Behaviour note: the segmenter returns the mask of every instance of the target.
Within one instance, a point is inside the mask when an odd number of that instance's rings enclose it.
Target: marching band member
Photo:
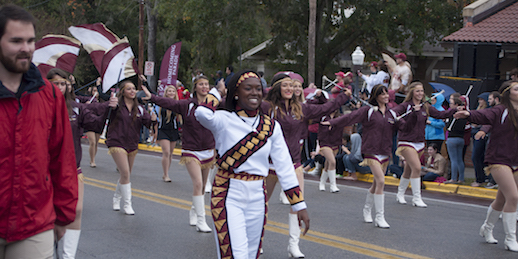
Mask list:
[[[195,111],[196,117],[202,125],[211,130],[214,135],[219,156],[218,162],[219,170],[215,178],[212,192],[211,207],[216,230],[216,239],[218,243],[218,258],[259,258],[267,211],[266,192],[264,180],[268,174],[269,156],[276,168],[277,175],[282,187],[292,206],[298,227],[301,219],[306,224],[305,234],[309,227],[309,219],[302,193],[297,180],[288,149],[282,134],[281,126],[267,115],[259,111],[262,100],[262,87],[259,76],[254,71],[243,71],[234,75],[228,85],[228,97],[225,110],[216,110],[221,94],[215,87]]]

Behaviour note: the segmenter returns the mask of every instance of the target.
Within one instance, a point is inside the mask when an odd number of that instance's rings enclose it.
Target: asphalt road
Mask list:
[[[396,187],[386,185],[385,218],[392,228],[380,229],[362,221],[362,210],[369,183],[339,181],[341,191],[336,194],[318,191],[317,177],[307,177],[305,197],[311,221],[311,230],[300,242],[301,251],[309,258],[516,258],[517,254],[504,250],[504,234],[501,221],[497,223],[493,234],[501,243],[494,245],[487,244],[477,233],[484,219],[489,200],[423,191],[423,197],[429,208],[418,208],[407,205],[399,205],[395,200]],[[111,210],[111,201],[118,177],[115,165],[106,148],[101,145],[96,160],[98,168],[89,168],[88,146],[83,144],[83,156],[82,167],[85,177],[85,194],[81,237],[76,258],[217,258],[214,234],[198,233],[195,228],[188,225],[188,212],[191,203],[192,185],[185,167],[178,165],[178,160],[174,158],[170,171],[171,183],[162,182],[161,154],[141,152],[137,155],[131,178],[135,216],[129,216]],[[279,190],[277,186],[269,205],[269,216],[265,234],[263,259],[287,258],[289,207],[278,202]],[[207,215],[210,215],[208,205],[209,197],[206,193]],[[212,218],[207,216],[208,224],[212,224]],[[412,198],[408,189],[407,202]]]

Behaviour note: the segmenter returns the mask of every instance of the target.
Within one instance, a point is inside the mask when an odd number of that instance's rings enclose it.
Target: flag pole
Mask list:
[[[100,138],[105,139],[106,139],[106,135],[108,126],[110,122],[110,119],[113,108],[111,107],[110,106],[108,113],[102,133],[100,137]],[[123,70],[125,66],[124,61],[125,61],[125,57],[128,51],[124,50],[124,55],[122,60],[121,69],[120,69],[117,81],[117,85],[120,81],[120,78]],[[113,96],[113,92],[112,90],[112,94]]]

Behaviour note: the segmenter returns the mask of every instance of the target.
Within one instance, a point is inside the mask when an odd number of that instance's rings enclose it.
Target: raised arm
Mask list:
[[[215,112],[219,104],[221,97],[219,92],[216,88],[212,88],[207,96],[204,101],[196,108],[195,113],[196,118],[200,123],[201,125],[210,130],[214,133],[219,129],[223,129],[225,122],[222,118],[218,118],[217,114]]]
[[[303,115],[304,113],[304,119],[318,119],[325,115],[326,115],[336,110],[341,106],[347,102],[350,98],[351,93],[349,89],[346,89],[344,93],[339,94],[336,98],[323,104],[309,104],[307,103],[302,105]]]

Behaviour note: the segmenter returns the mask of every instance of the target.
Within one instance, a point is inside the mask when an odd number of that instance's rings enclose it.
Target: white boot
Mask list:
[[[504,212],[502,213],[503,217],[502,219],[503,223],[504,229],[506,235],[504,243],[505,245],[505,249],[508,250],[515,252],[518,252],[518,245],[516,237],[516,225],[517,219],[516,212]]]
[[[210,193],[212,189],[212,184],[216,174],[218,170],[218,166],[215,165],[214,167],[209,170],[209,173],[207,181],[204,189],[205,193]]]
[[[315,162],[315,168],[311,171],[310,172],[311,176],[312,175],[318,176],[320,172],[322,169],[322,164],[318,162]]]
[[[481,226],[479,234],[483,237],[485,237],[487,243],[493,244],[497,244],[498,242],[493,236],[493,229],[495,225],[495,224],[498,220],[501,213],[501,211],[497,211],[493,209],[490,204],[488,209],[486,218],[483,225]]]
[[[74,259],[76,254],[77,249],[81,230],[67,229],[64,236],[62,238],[58,243],[58,254],[60,259]]]
[[[331,193],[335,193],[340,191],[337,186],[336,183],[336,170],[328,170],[328,174],[330,183],[330,191]]]
[[[321,191],[325,191],[325,185],[327,181],[328,176],[328,172],[324,170],[323,170],[320,178],[319,189]]]
[[[196,229],[198,232],[202,232],[207,233],[211,232],[211,228],[207,225],[205,215],[204,197],[205,196],[202,195],[198,196],[193,196],[193,203],[195,210],[197,218],[196,225]]]
[[[131,183],[127,183],[129,184],[121,184],[120,187],[122,197],[123,205],[123,209],[125,214],[128,215],[134,215],[135,213],[132,207],[132,200]]]
[[[401,204],[407,204],[407,203],[404,196],[410,180],[409,178],[405,178],[401,177],[400,180],[398,187],[398,191],[397,193],[396,200]]]
[[[374,201],[374,205],[376,213],[374,223],[374,225],[380,228],[390,228],[390,225],[385,221],[384,214],[384,194],[374,194],[373,197]]]
[[[299,225],[298,218],[297,214],[289,214],[289,238],[288,253],[289,257],[298,258],[303,258],[306,256],[300,251],[299,246],[299,242],[301,230]]]
[[[197,221],[197,217],[196,212],[194,206],[191,206],[191,210],[189,212],[189,225],[192,226],[196,226]]]
[[[115,211],[119,211],[120,209],[121,193],[120,188],[120,184],[118,181],[117,184],[115,192],[113,198],[113,210]]]
[[[368,192],[363,210],[363,214],[364,222],[368,223],[372,223],[373,222],[372,215],[372,208],[374,201],[374,197],[372,193],[371,194],[369,189]]]
[[[428,206],[422,201],[421,194],[421,178],[412,178],[410,179],[411,185],[411,187],[413,195],[412,201],[412,205],[418,207],[425,208]]]
[[[290,205],[290,203],[285,194],[284,191],[281,190],[279,200],[280,200],[282,204],[289,205]]]

